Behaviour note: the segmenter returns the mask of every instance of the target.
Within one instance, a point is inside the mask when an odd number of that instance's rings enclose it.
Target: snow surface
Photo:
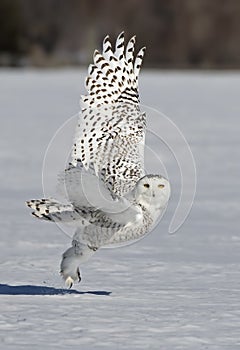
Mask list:
[[[58,273],[61,254],[71,242],[55,225],[34,220],[24,205],[25,199],[42,197],[41,180],[42,162],[46,148],[52,136],[65,120],[78,112],[79,94],[83,92],[83,80],[86,70],[1,70],[0,75],[0,165],[1,169],[0,208],[1,221],[0,342],[0,349],[144,349],[157,350],[194,349],[229,350],[240,349],[240,242],[239,223],[240,168],[239,155],[240,139],[239,135],[240,117],[240,74],[235,72],[190,72],[143,71],[140,83],[142,102],[163,112],[177,124],[189,142],[196,162],[198,179],[197,193],[191,213],[184,225],[173,235],[168,234],[168,227],[177,203],[179,187],[179,171],[172,156],[162,155],[173,186],[173,195],[167,211],[159,226],[148,236],[136,244],[118,249],[100,250],[82,269],[83,282],[70,291],[64,289]]]

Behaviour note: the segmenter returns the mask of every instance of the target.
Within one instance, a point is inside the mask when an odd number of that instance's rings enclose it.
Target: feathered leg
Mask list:
[[[79,267],[79,265],[87,261],[96,251],[96,249],[88,246],[88,245],[79,242],[73,239],[72,243],[72,247],[69,248],[63,253],[60,268],[60,272],[64,280],[67,287],[70,288],[72,287],[74,282],[76,281],[80,282],[81,281],[81,277]]]

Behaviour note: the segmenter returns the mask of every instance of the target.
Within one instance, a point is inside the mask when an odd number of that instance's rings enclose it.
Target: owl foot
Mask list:
[[[94,247],[89,248],[87,245],[81,243],[74,239],[73,242],[73,246],[69,248],[63,253],[60,268],[60,272],[65,282],[67,287],[70,288],[73,286],[74,282],[80,282],[81,280],[81,276],[79,268],[79,264],[81,266],[84,262],[88,260],[94,253],[95,255],[96,248]]]
[[[76,282],[81,282],[81,277],[79,268],[77,268],[76,273],[70,275],[66,273],[66,271],[61,270],[60,273],[62,276],[65,282],[66,287],[70,289],[71,289],[74,283],[74,282],[78,281]]]
[[[68,289],[72,289],[71,288],[73,285],[74,281],[70,276],[65,280],[65,284]]]

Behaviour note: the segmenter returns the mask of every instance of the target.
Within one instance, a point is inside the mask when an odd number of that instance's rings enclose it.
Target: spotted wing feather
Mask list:
[[[146,121],[145,114],[141,113],[139,105],[138,82],[138,76],[143,56],[144,49],[140,50],[135,59],[134,54],[135,37],[131,38],[124,50],[124,33],[121,33],[117,39],[114,52],[108,36],[104,39],[103,46],[103,52],[94,51],[94,63],[89,66],[89,74],[86,80],[87,95],[81,98],[82,111],[80,116],[71,157],[71,162],[75,167],[80,161],[87,170],[90,164],[94,165],[95,173],[103,179],[107,187],[115,194],[122,196],[132,190],[139,179],[144,175],[143,158],[145,131]]]

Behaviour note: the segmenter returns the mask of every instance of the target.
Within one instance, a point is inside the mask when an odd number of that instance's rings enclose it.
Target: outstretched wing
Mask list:
[[[80,161],[87,171],[91,163],[93,165],[96,175],[102,179],[107,187],[112,193],[122,196],[132,190],[137,182],[144,174],[144,147],[146,119],[144,113],[141,113],[139,105],[138,82],[138,78],[145,48],[141,48],[135,59],[134,54],[135,36],[128,43],[125,51],[124,44],[124,32],[117,37],[114,54],[108,36],[104,40],[102,54],[97,51],[94,52],[94,64],[89,66],[89,74],[86,80],[86,87],[89,94],[81,97],[81,110],[71,157],[71,162],[75,167]]]

